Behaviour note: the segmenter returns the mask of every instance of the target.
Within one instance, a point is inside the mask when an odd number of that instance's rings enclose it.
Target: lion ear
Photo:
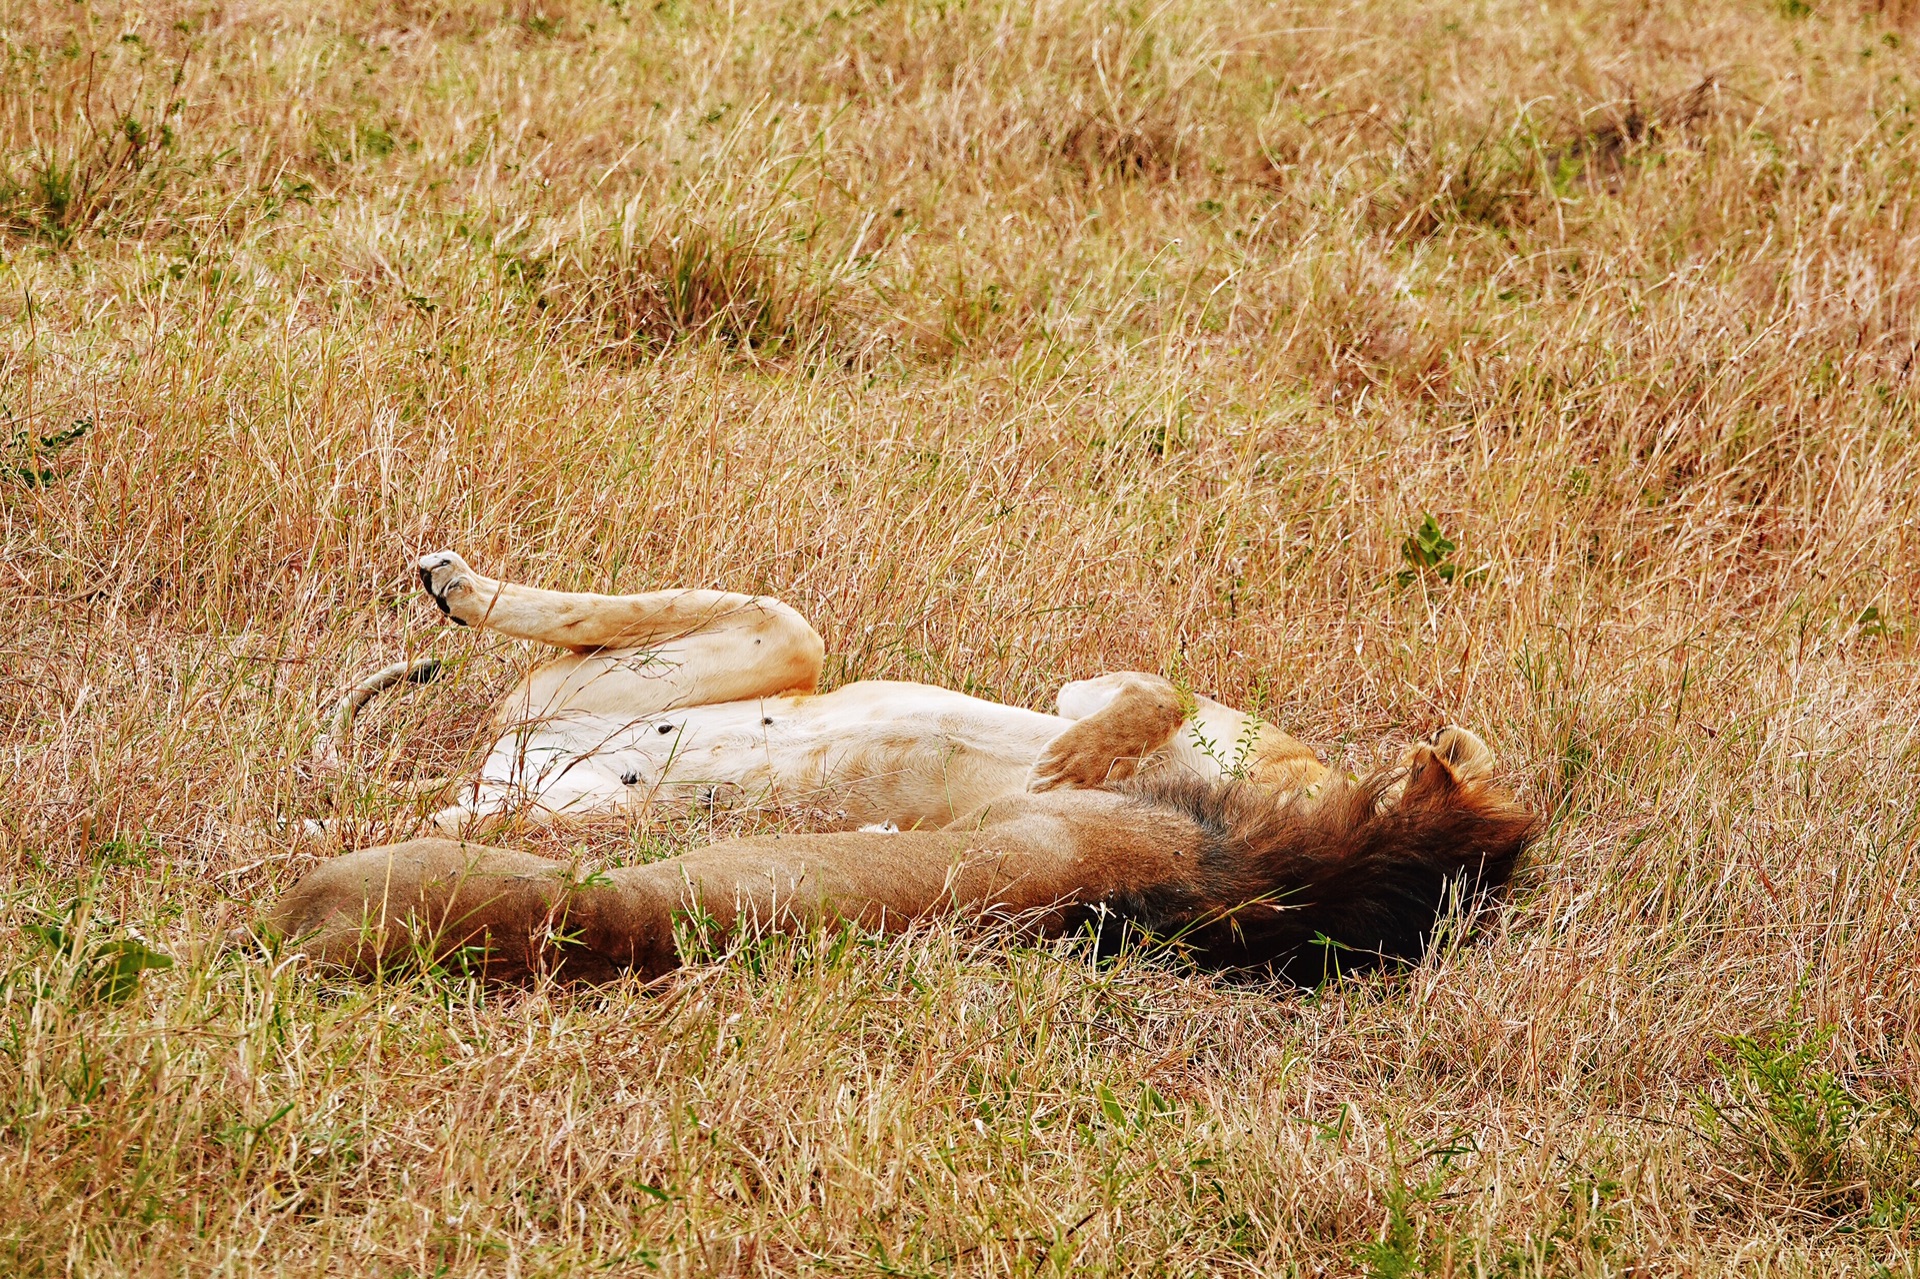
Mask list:
[[[1463,783],[1486,776],[1493,770],[1494,755],[1485,741],[1476,734],[1456,725],[1448,725],[1436,732],[1429,742],[1435,753],[1449,764],[1456,779]]]
[[[1424,745],[1415,749],[1406,759],[1407,776],[1405,799],[1433,799],[1448,795],[1462,784],[1452,763],[1445,754],[1431,746]]]

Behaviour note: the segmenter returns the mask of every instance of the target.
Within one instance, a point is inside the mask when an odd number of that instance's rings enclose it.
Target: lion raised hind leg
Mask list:
[[[817,687],[825,651],[820,637],[798,612],[776,599],[722,591],[683,589],[617,596],[545,590],[487,577],[452,550],[420,556],[415,568],[433,605],[456,623],[569,650],[534,668],[494,708],[494,729],[499,741],[481,777],[424,784],[424,792],[463,787],[460,801],[434,815],[434,822],[449,833],[470,832],[513,811],[538,816],[554,780],[540,773],[554,731],[585,722],[616,726],[686,707],[810,693]],[[355,690],[329,724],[326,756],[341,759],[354,710],[367,699]],[[559,752],[577,755],[577,742]],[[568,785],[562,766],[557,781]]]

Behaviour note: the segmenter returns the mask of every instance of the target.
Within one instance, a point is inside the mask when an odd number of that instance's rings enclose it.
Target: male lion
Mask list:
[[[1124,672],[1066,684],[1052,716],[924,684],[865,680],[817,694],[825,645],[795,609],[770,598],[691,588],[620,596],[552,592],[483,577],[452,551],[419,559],[419,577],[433,602],[455,622],[571,650],[534,670],[494,708],[496,741],[480,770],[434,820],[453,834],[516,811],[535,819],[620,811],[648,803],[754,806],[807,810],[828,827],[939,827],[1006,795],[1120,781],[1143,769],[1218,781],[1232,774],[1284,792],[1319,783],[1327,771],[1306,746],[1269,725],[1205,697],[1187,697],[1161,676]],[[337,760],[355,712],[383,688],[433,677],[433,662],[396,663],[359,681],[337,706],[317,750],[322,762]],[[1485,755],[1484,745],[1462,733],[1463,761]]]
[[[363,972],[407,955],[466,955],[494,980],[543,971],[574,979],[661,975],[681,963],[674,921],[690,916],[723,937],[744,926],[789,931],[843,920],[888,930],[940,914],[1011,918],[1043,937],[1091,927],[1105,949],[1138,933],[1172,942],[1205,967],[1254,968],[1296,979],[1420,958],[1450,901],[1475,901],[1501,889],[1536,830],[1535,817],[1490,780],[1491,754],[1477,736],[1455,727],[1360,782],[1333,779],[1300,743],[1205,698],[1188,706],[1166,680],[1127,672],[1067,686],[1055,718],[918,685],[870,682],[815,696],[822,643],[793,610],[772,600],[698,590],[620,597],[555,594],[484,579],[449,552],[419,562],[427,592],[455,620],[575,649],[531,674],[502,704],[503,732],[468,803],[440,815],[449,827],[521,800],[547,814],[622,807],[634,797],[733,788],[748,800],[829,802],[834,820],[938,829],[757,837],[579,879],[567,864],[445,839],[424,839],[340,856],[310,873],[277,905],[266,923],[321,963]],[[358,704],[411,671],[402,664],[360,683],[335,714],[342,734]]]
[[[1501,889],[1536,829],[1533,816],[1489,782],[1465,778],[1440,750],[1423,745],[1398,769],[1285,796],[1255,785],[1156,775],[1090,789],[1009,795],[944,830],[758,837],[727,842],[678,857],[579,877],[565,863],[443,839],[425,839],[339,856],[310,873],[275,906],[266,923],[321,964],[363,973],[411,956],[438,961],[461,955],[495,981],[546,972],[571,980],[602,980],[628,972],[656,978],[682,963],[675,920],[694,920],[722,940],[743,927],[790,931],[848,921],[891,932],[935,915],[1008,918],[1041,937],[1092,929],[1102,951],[1138,934],[1170,942],[1205,968],[1250,968],[1299,981],[1420,958],[1450,903],[1474,903]]]

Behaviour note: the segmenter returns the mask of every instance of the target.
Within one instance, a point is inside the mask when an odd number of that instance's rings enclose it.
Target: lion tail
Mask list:
[[[1496,784],[1460,778],[1442,755],[1423,747],[1404,768],[1383,769],[1358,782],[1336,783],[1319,796],[1279,797],[1261,787],[1151,779],[1123,787],[1154,806],[1177,809],[1200,826],[1201,845],[1192,876],[1138,895],[1138,900],[1109,903],[1135,927],[1182,950],[1207,968],[1255,968],[1310,985],[1338,973],[1419,962],[1445,919],[1456,910],[1471,911],[1504,892],[1520,857],[1541,831],[1537,817]]]
[[[425,657],[396,661],[358,678],[333,705],[314,743],[311,758],[316,773],[337,772],[344,764],[354,717],[363,707],[380,693],[402,683],[425,684],[437,679],[442,669],[438,659]]]

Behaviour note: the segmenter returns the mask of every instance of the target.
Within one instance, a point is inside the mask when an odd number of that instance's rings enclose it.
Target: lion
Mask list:
[[[423,839],[334,857],[305,876],[272,909],[264,931],[289,940],[319,966],[365,974],[413,961],[460,962],[491,982],[545,975],[568,981],[663,977],[682,965],[689,938],[702,949],[754,931],[797,932],[846,924],[893,933],[934,917],[996,919],[1042,939],[1091,932],[1098,954],[1141,940],[1174,949],[1203,969],[1249,970],[1296,983],[1421,960],[1448,909],[1479,904],[1502,890],[1537,829],[1535,817],[1491,781],[1471,776],[1440,747],[1417,747],[1402,766],[1308,792],[1157,772],[1094,787],[1008,795],[942,830],[775,835],[734,840],[666,860],[580,875],[567,863],[446,839]]]
[[[655,807],[756,808],[802,813],[816,828],[938,828],[1005,796],[1122,781],[1143,771],[1218,781],[1234,776],[1281,792],[1316,786],[1328,772],[1309,747],[1261,720],[1150,674],[1120,671],[1066,684],[1051,715],[918,683],[866,680],[818,693],[825,648],[819,634],[796,610],[774,598],[682,588],[622,596],[548,591],[484,577],[453,551],[421,556],[416,566],[427,595],[453,622],[569,650],[533,670],[493,708],[494,743],[475,777],[415,784],[415,791],[458,795],[432,819],[444,834],[473,834],[513,814],[538,822]],[[338,766],[356,712],[383,689],[434,678],[436,662],[399,662],[359,680],[336,705],[315,750],[322,768]]]
[[[1305,745],[1261,721],[1152,675],[1124,671],[1066,685],[1051,716],[927,685],[868,680],[816,693],[825,648],[812,626],[779,600],[707,590],[672,590],[623,597],[549,592],[483,577],[452,551],[418,561],[425,591],[453,621],[571,650],[533,671],[495,707],[496,743],[463,799],[434,818],[451,835],[514,811],[542,820],[666,801],[810,808],[830,831],[735,840],[662,861],[579,876],[565,863],[440,837],[346,854],[313,870],[274,907],[264,924],[320,964],[364,973],[412,956],[439,962],[458,955],[495,981],[546,973],[572,980],[662,976],[681,965],[685,920],[724,940],[747,928],[789,931],[846,923],[892,932],[939,916],[1004,919],[1041,938],[1091,929],[1099,951],[1152,938],[1208,968],[1253,969],[1296,981],[1421,958],[1446,910],[1500,893],[1538,828],[1535,816],[1493,780],[1493,753],[1471,731],[1451,726],[1365,779],[1335,778]],[[431,674],[421,663],[398,663],[358,682],[336,707],[320,751],[338,752],[357,710],[382,689]]]

